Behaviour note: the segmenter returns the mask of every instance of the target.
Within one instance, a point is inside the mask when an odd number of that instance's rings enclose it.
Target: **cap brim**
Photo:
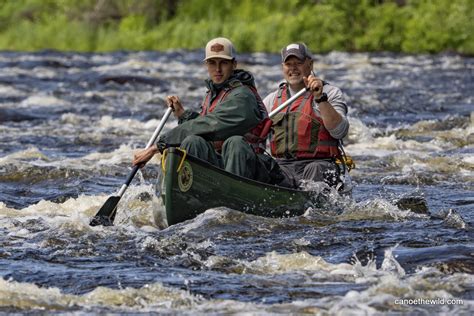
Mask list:
[[[235,57],[231,57],[227,55],[211,55],[213,56],[206,57],[203,61],[209,60],[210,59],[217,58],[229,60],[233,60],[234,58]]]
[[[304,56],[298,53],[290,53],[284,57],[283,62],[285,62],[289,57],[294,56],[301,60],[303,60],[307,57],[305,56]]]

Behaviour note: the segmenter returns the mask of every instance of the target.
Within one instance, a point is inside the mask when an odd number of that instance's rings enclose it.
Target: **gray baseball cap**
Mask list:
[[[282,62],[285,62],[288,57],[293,56],[294,56],[301,60],[305,60],[307,58],[312,59],[312,58],[311,54],[307,47],[304,43],[293,43],[288,45],[281,50]]]

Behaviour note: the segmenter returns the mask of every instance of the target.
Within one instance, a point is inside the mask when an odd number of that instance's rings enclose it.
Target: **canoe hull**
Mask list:
[[[319,204],[318,199],[314,192],[295,190],[262,183],[231,174],[204,161],[188,155],[178,148],[170,148],[167,152],[164,163],[164,177],[162,191],[162,197],[166,211],[168,225],[173,225],[193,218],[208,209],[222,206],[251,214],[268,217],[287,217],[301,215],[309,207]]]

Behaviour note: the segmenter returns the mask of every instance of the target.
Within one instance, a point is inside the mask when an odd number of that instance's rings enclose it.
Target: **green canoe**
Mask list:
[[[231,174],[204,161],[188,155],[178,148],[169,148],[163,156],[162,162],[164,178],[161,192],[166,211],[168,225],[173,225],[193,218],[208,209],[222,206],[247,213],[267,217],[286,217],[302,215],[308,207],[313,207],[320,204],[318,200],[319,196],[314,192],[291,189],[263,183]]]

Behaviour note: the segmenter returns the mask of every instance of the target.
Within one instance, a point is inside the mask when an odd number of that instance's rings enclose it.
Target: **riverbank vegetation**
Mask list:
[[[335,50],[355,52],[360,51],[386,51],[416,53],[455,52],[474,56],[474,5],[472,0],[283,0],[130,0],[0,0],[0,50],[31,51],[49,49],[72,51],[150,50],[187,49],[201,49],[211,37],[226,36],[232,40],[240,52],[276,52],[287,43],[295,41],[305,41],[316,54]]]

